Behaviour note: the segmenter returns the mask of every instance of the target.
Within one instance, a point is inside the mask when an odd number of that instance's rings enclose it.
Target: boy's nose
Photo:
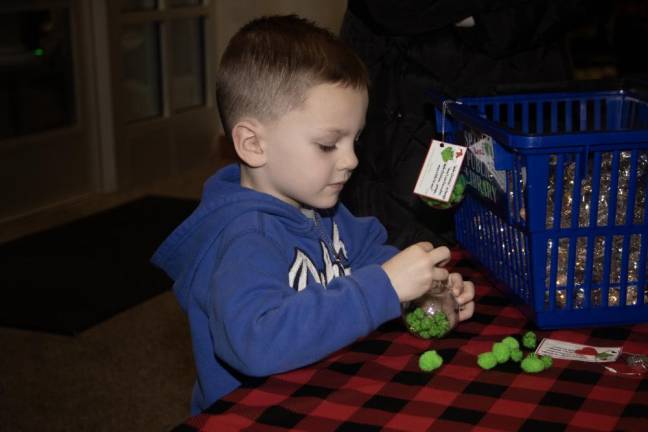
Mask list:
[[[348,170],[354,170],[357,166],[359,162],[357,157],[353,148],[345,151],[340,161],[339,165],[341,169]]]

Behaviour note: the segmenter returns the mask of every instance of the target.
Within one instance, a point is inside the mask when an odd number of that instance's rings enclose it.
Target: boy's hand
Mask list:
[[[475,307],[474,300],[475,292],[475,288],[473,283],[469,281],[463,281],[462,275],[458,273],[451,273],[448,278],[448,286],[455,298],[459,307],[459,321],[463,321],[469,319],[473,315]]]
[[[428,291],[435,281],[444,281],[448,279],[449,275],[447,270],[440,267],[446,264],[450,259],[450,250],[446,247],[434,248],[430,242],[420,242],[405,249],[384,263],[382,267],[387,274],[398,296],[401,303],[416,299]]]

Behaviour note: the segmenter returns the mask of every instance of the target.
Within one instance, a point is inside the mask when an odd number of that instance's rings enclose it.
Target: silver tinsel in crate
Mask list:
[[[546,228],[587,228],[595,224],[599,227],[606,226],[637,225],[644,223],[646,200],[646,186],[648,179],[648,151],[639,152],[634,166],[631,151],[618,152],[616,162],[613,153],[609,152],[600,154],[600,169],[594,169],[594,157],[589,158],[583,178],[577,175],[577,164],[572,160],[565,160],[561,168],[558,163],[559,158],[552,156],[550,162],[550,172],[547,199]],[[637,285],[642,269],[639,268],[642,234],[608,236],[611,244],[606,248],[606,237],[602,235],[588,239],[585,235],[570,244],[570,238],[559,238],[555,246],[550,238],[547,246],[546,285],[545,300],[548,305],[552,260],[552,253],[556,253],[555,262],[556,306],[563,309],[568,302],[566,295],[570,247],[575,247],[573,277],[574,294],[572,308],[582,308],[587,304],[586,291],[584,287],[587,270],[588,249],[593,248],[591,255],[590,306],[601,306],[603,286],[607,285],[607,305],[618,306],[623,298],[621,291],[623,277],[626,305],[633,305],[637,303],[638,289]],[[627,248],[627,269],[622,268],[623,247]],[[606,285],[603,272],[607,260],[609,267]],[[648,303],[648,287],[644,287],[644,303]],[[562,172],[562,192],[557,179]],[[555,214],[559,215],[559,227],[555,226]],[[590,213],[594,207],[597,215],[594,219]],[[633,214],[629,219],[627,210],[633,208]],[[634,197],[629,192],[634,181]],[[616,185],[612,184],[616,174]],[[579,201],[574,205],[574,198]],[[555,210],[554,205],[560,206]]]

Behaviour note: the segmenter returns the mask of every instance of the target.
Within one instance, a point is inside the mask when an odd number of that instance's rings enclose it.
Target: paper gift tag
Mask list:
[[[553,358],[570,360],[574,360],[599,363],[600,362],[612,362],[617,360],[622,351],[622,347],[598,347],[568,342],[554,339],[544,338],[536,350],[536,354],[541,355],[547,355]]]
[[[413,193],[444,202],[449,201],[460,171],[466,152],[466,148],[455,144],[445,143],[434,139],[431,144],[419,175]]]

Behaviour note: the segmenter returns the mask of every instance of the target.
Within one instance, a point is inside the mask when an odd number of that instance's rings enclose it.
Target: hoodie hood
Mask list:
[[[284,223],[297,232],[307,232],[313,223],[296,208],[270,195],[240,186],[240,168],[237,163],[227,166],[208,179],[204,185],[201,203],[187,219],[173,231],[159,247],[151,259],[152,263],[162,269],[175,281],[174,290],[181,306],[186,312],[188,305],[191,285],[201,262],[220,236],[224,229],[234,220],[248,212],[262,212],[284,219]]]

